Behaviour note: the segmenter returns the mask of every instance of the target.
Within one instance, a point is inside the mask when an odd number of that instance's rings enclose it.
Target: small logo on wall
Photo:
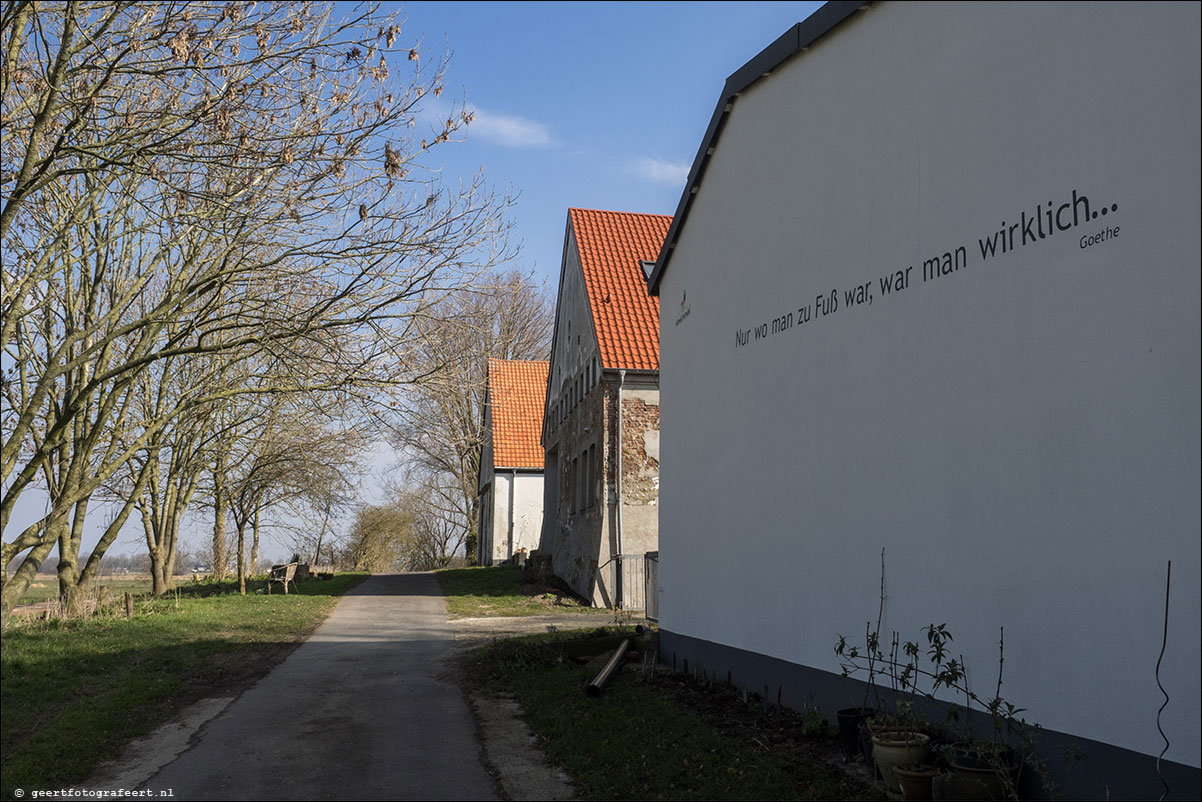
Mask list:
[[[691,312],[691,307],[687,303],[687,291],[683,292],[680,304],[680,313],[675,323],[678,327]]]

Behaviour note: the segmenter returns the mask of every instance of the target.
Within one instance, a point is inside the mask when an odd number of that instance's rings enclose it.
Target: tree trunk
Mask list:
[[[221,581],[225,580],[228,561],[226,550],[226,501],[223,477],[225,465],[223,459],[219,458],[213,472],[214,486],[214,523],[212,543],[212,575],[216,580]]]
[[[163,520],[155,519],[153,531],[147,531],[148,549],[151,562],[152,590],[155,596],[166,594],[173,586],[174,566],[177,549],[179,524],[182,516],[182,507],[169,511],[161,511],[160,516]]]
[[[250,565],[250,572],[257,575],[260,556],[260,509],[256,508],[253,516],[252,527],[252,541]]]
[[[179,529],[184,507],[180,505],[172,512],[169,522],[169,539],[166,545],[166,551],[163,562],[163,573],[164,583],[169,591],[174,585],[174,568],[176,561],[177,549],[179,541]]]
[[[36,576],[37,571],[56,544],[55,538],[46,536],[39,545],[33,547],[19,566],[11,579],[7,579],[7,569],[3,573],[4,580],[2,590],[0,590],[0,625],[7,625],[12,611]]]
[[[57,571],[58,576],[60,604],[65,615],[74,616],[80,615],[83,609],[84,591],[80,584],[80,571],[78,563],[79,548],[82,537],[82,530],[89,499],[85,497],[74,506],[70,525],[64,525],[58,538],[59,546],[59,561]]]
[[[246,593],[246,572],[245,549],[245,521],[240,520],[235,522],[237,533],[237,575],[239,587],[239,593],[244,596]]]
[[[122,504],[121,510],[109,523],[97,544],[93,549],[81,573],[81,581],[86,584],[92,582],[98,574],[104,554],[114,541],[135,507],[136,500],[142,497],[146,481],[150,474],[148,468],[140,472],[139,477],[129,496]]]
[[[322,524],[319,533],[316,546],[312,560],[313,565],[320,565],[321,561],[321,551],[324,537],[331,515],[331,507],[328,503],[324,505]]]
[[[162,550],[159,546],[156,531],[159,525],[150,506],[146,504],[145,500],[141,500],[138,506],[141,515],[150,564],[150,570],[152,585],[152,592],[156,597],[166,593],[167,587],[163,581],[161,568],[163,559]]]

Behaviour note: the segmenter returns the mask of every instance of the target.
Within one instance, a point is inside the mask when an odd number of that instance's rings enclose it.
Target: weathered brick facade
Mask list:
[[[623,498],[628,505],[654,505],[658,502],[659,486],[659,415],[658,392],[656,390],[654,402],[633,397],[624,399],[622,411],[622,430]]]
[[[580,400],[545,442],[557,470],[559,491],[553,519],[545,518],[543,549],[552,551],[554,571],[581,595],[599,606],[613,606],[616,601],[616,556],[621,552],[633,560],[641,560],[645,552],[657,549],[658,455],[659,419],[658,390],[622,388],[621,482],[618,478],[618,377],[602,379]],[[623,604],[641,606],[642,587],[623,588]],[[650,383],[644,377],[640,383],[644,388]]]

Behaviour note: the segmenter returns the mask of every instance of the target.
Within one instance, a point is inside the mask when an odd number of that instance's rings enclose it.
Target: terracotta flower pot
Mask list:
[[[874,759],[881,776],[891,790],[899,791],[901,787],[892,769],[897,766],[927,763],[930,756],[930,737],[921,733],[902,731],[883,731],[872,736]]]
[[[1005,800],[1009,795],[1009,788],[1018,762],[1016,753],[1008,747],[998,748],[984,741],[984,743],[960,743],[953,745],[950,757],[950,783],[957,797],[966,800]]]
[[[906,768],[899,766],[894,766],[893,772],[901,788],[902,794],[906,800],[932,800],[932,782],[937,772],[933,766],[922,765]]]

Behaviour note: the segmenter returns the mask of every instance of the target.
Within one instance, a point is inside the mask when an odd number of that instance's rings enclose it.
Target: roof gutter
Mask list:
[[[512,559],[514,552],[514,511],[515,489],[517,474],[516,469],[510,471],[510,478],[508,492],[508,511],[507,534],[508,543],[507,552],[507,559]]]
[[[780,64],[805,50],[817,40],[836,27],[857,11],[867,9],[872,0],[830,0],[805,20],[795,25],[730,76],[726,81],[719,100],[689,173],[685,188],[653,270],[647,280],[649,295],[658,296],[660,283],[691,207],[694,196],[699,192],[704,173],[717,145],[717,141],[739,95],[757,81],[770,76]]]
[[[622,511],[623,501],[622,494],[623,408],[622,397],[626,370],[619,370],[619,380],[617,396],[617,453],[615,482],[617,499],[616,519],[617,523],[617,542],[615,596],[617,609],[624,608],[623,563],[623,522]]]

